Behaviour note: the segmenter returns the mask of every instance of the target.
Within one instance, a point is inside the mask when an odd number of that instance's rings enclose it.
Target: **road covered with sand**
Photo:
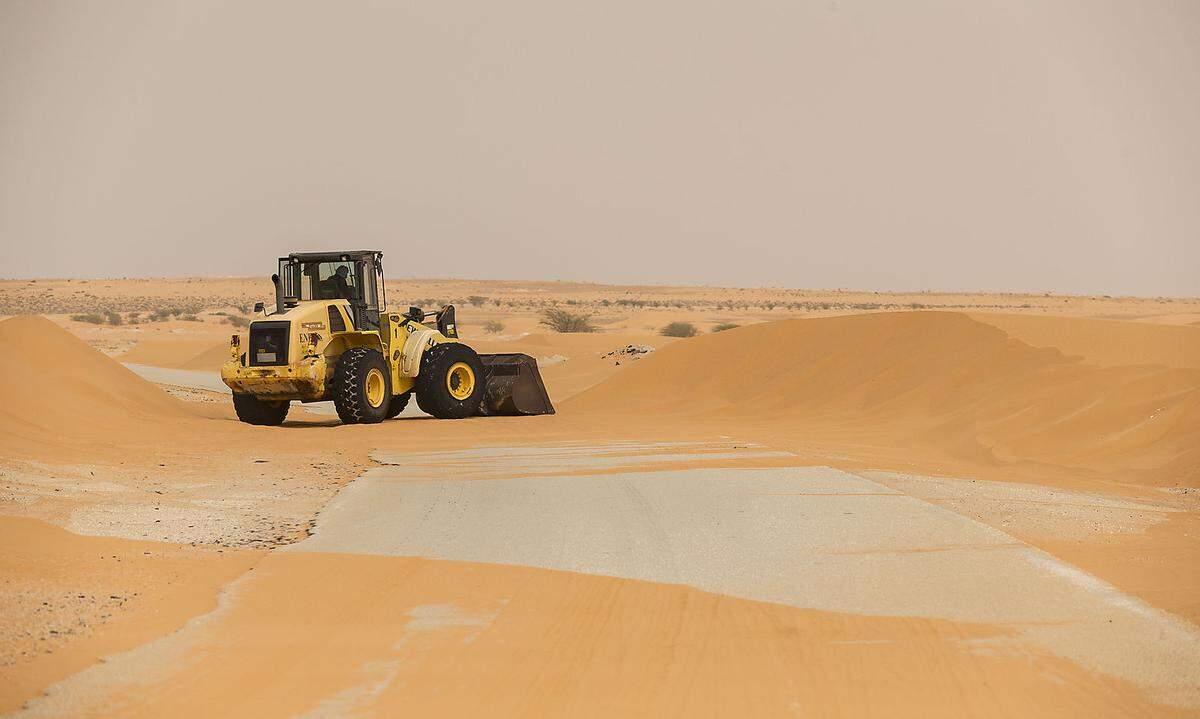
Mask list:
[[[246,427],[202,384],[219,352],[217,320],[165,323],[142,331],[23,316],[0,322],[0,339],[31,348],[4,381],[2,570],[5,607],[2,710],[31,715],[155,716],[558,715],[1179,716],[1200,712],[1200,358],[1191,305],[1153,316],[1108,301],[986,297],[960,312],[875,312],[802,318],[740,317],[747,327],[685,339],[662,338],[647,329],[671,310],[628,307],[626,317],[591,335],[538,332],[535,309],[484,304],[480,316],[500,318],[512,334],[475,343],[486,351],[509,348],[558,359],[545,372],[558,415],[441,422],[413,415],[374,426],[342,426],[325,414],[297,411],[283,428]],[[636,361],[604,355],[630,343],[656,348]]]

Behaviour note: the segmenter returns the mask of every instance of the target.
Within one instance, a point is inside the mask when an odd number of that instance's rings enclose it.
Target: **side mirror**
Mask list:
[[[254,312],[257,313],[264,312],[265,308],[264,303],[260,301],[255,303],[254,308]]]

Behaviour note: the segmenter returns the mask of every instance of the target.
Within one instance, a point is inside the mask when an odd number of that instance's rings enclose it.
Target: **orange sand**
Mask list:
[[[868,314],[766,323],[685,340],[667,340],[652,333],[664,311],[622,314],[600,335],[545,334],[528,315],[505,317],[508,339],[467,336],[482,351],[512,350],[569,357],[544,372],[559,415],[443,422],[415,419],[351,428],[298,412],[286,427],[262,428],[237,424],[228,407],[177,402],[46,319],[22,317],[0,322],[0,340],[26,349],[0,379],[0,468],[74,476],[81,462],[126,487],[121,494],[52,492],[56,480],[8,482],[26,501],[5,504],[5,511],[64,521],[82,508],[174,502],[179,511],[228,495],[278,497],[253,505],[265,518],[262,536],[288,535],[364,465],[370,449],[407,443],[424,448],[569,440],[713,438],[726,435],[795,451],[804,459],[851,469],[882,468],[928,474],[1027,481],[1149,496],[1157,487],[1200,487],[1200,371],[1192,353],[1199,329],[1155,315],[1145,322],[929,312]],[[218,696],[181,673],[145,696],[147,714],[175,709],[201,698],[225,707],[297,706],[334,687],[353,688],[397,655],[370,630],[373,622],[409,623],[408,611],[426,604],[452,604],[468,623],[408,634],[419,661],[401,663],[397,676],[409,681],[405,707],[469,711],[500,705],[528,713],[618,712],[635,701],[642,706],[779,710],[794,700],[814,712],[848,706],[882,714],[928,713],[932,696],[951,714],[1145,715],[1153,711],[1132,691],[1057,660],[1022,661],[965,650],[959,639],[1002,636],[1000,628],[829,615],[715,597],[686,589],[520,569],[353,557],[272,557],[266,567],[277,567],[220,621],[217,637],[260,636],[242,655],[196,655],[214,681],[228,681],[229,693]],[[1106,534],[1087,541],[1039,535],[1021,537],[1157,605],[1193,618],[1200,560],[1194,509],[1137,534]],[[162,612],[93,625],[92,639],[73,639],[44,657],[17,660],[4,681],[24,697],[111,651],[136,645],[212,605],[217,587],[246,565],[197,551],[186,599],[164,582],[175,565],[155,561],[137,570],[143,597]],[[102,570],[90,559],[125,541],[74,537],[56,557],[28,553],[66,545],[27,527],[5,531],[5,579],[22,588],[48,576],[64,590]],[[215,327],[197,327],[197,335],[161,336],[120,359],[202,369],[220,352]],[[651,344],[658,352],[618,366],[598,355],[631,342]],[[41,632],[51,626],[35,607],[15,602],[11,620]],[[355,695],[369,708],[396,710],[399,699],[386,692],[378,696]],[[97,343],[130,330],[68,325]],[[494,615],[488,630],[464,645],[474,618]],[[310,642],[320,641],[331,659],[314,663]],[[286,667],[285,682],[263,667]],[[259,532],[238,526],[228,536]]]
[[[0,663],[0,712],[11,712],[52,683],[94,664],[102,657],[123,651],[180,628],[187,619],[213,610],[219,589],[246,571],[263,556],[261,552],[204,550],[171,544],[79,536],[36,520],[0,515],[0,594],[3,598],[3,659]]]
[[[794,716],[797,711],[818,716],[941,717],[978,716],[1173,716],[1172,712],[1148,703],[1127,685],[1098,677],[1059,659],[1013,653],[1003,628],[933,620],[851,616],[729,598],[679,586],[507,566],[353,555],[273,554],[235,587],[236,601],[200,624],[135,657],[117,659],[60,700],[53,692],[46,708],[68,707],[86,717],[119,709],[122,716],[293,716],[308,712],[363,715],[464,716]]]
[[[851,316],[762,324],[701,337],[664,348],[602,384],[562,404],[563,414],[663,416],[677,422],[696,418],[733,429],[766,428],[773,435],[802,436],[808,431],[894,447],[910,457],[943,456],[994,469],[1028,463],[1120,477],[1123,482],[1155,486],[1200,485],[1200,370],[1154,366],[1093,366],[1051,348],[1036,348],[961,314],[924,312]]]

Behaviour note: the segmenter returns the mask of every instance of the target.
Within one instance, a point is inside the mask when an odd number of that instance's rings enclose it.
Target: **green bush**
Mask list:
[[[590,323],[591,315],[583,313],[575,314],[559,308],[547,308],[542,313],[540,324],[560,333],[581,333],[596,332],[599,328]]]
[[[88,314],[79,314],[71,315],[71,319],[75,321],[98,325],[104,323],[105,319],[102,315],[95,313]]]
[[[106,322],[111,325],[117,326],[123,324],[123,319],[119,313],[109,310],[104,313]]]
[[[250,321],[243,317],[230,315],[226,317],[226,322],[236,327],[243,328],[248,327]]]
[[[505,327],[503,323],[494,320],[490,320],[484,323],[484,328],[485,332],[495,334],[503,331]]]
[[[467,298],[469,303],[473,306],[478,307],[483,305],[487,301],[486,297],[476,295],[472,295]]]
[[[699,330],[691,323],[677,321],[664,326],[660,331],[660,335],[664,336],[686,338],[695,336]]]
[[[720,332],[732,329],[739,327],[739,325],[735,323],[720,323],[712,328],[711,332]]]

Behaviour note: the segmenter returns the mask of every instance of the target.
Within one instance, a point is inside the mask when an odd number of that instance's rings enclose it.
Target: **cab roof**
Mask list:
[[[376,250],[345,250],[341,251],[314,252],[298,253],[290,253],[287,258],[304,262],[323,261],[342,261],[344,257],[348,260],[357,260],[372,257],[378,257],[383,255],[382,251]]]

